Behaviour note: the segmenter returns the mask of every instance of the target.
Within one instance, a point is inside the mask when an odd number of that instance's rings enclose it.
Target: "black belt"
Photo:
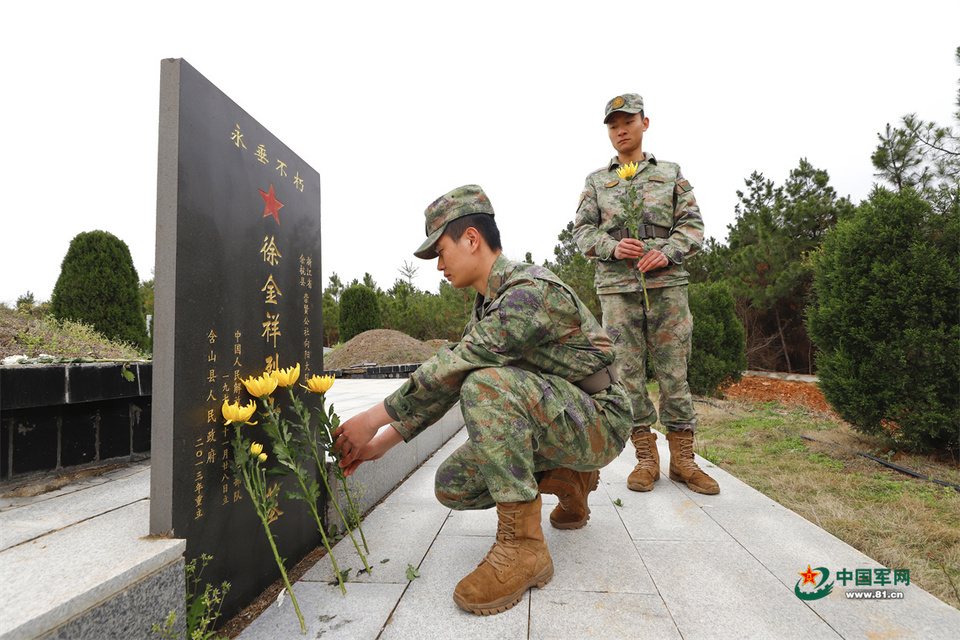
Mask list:
[[[584,379],[575,383],[580,389],[591,395],[607,390],[613,384],[617,383],[616,373],[612,366],[607,366]]]
[[[670,234],[670,229],[655,225],[645,224],[638,227],[638,239],[646,239],[655,237],[660,238],[667,238]],[[609,232],[609,235],[615,239],[620,240],[631,237],[630,229],[626,227]]]

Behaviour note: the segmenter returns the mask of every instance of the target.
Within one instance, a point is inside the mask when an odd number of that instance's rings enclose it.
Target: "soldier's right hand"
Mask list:
[[[638,259],[642,257],[644,252],[643,246],[641,241],[633,238],[623,238],[618,243],[614,252],[615,259]]]

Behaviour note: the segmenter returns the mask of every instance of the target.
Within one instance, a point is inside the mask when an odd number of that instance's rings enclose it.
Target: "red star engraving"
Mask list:
[[[285,205],[277,200],[274,191],[274,187],[271,183],[268,194],[259,189],[258,190],[266,204],[263,217],[273,216],[279,225],[279,209]]]
[[[816,586],[815,578],[821,573],[812,570],[809,564],[806,572],[799,572],[799,575],[804,578],[803,582],[801,586],[806,585],[808,582]]]

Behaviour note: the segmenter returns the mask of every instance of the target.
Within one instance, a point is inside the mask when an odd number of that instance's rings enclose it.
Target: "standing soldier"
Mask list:
[[[435,493],[440,502],[453,509],[482,509],[496,507],[498,518],[497,540],[476,570],[458,583],[453,600],[464,610],[488,616],[514,607],[528,587],[545,585],[553,576],[553,565],[541,527],[541,493],[557,494],[560,503],[549,516],[554,528],[579,529],[589,520],[588,494],[598,487],[599,470],[619,455],[631,430],[630,401],[611,373],[614,357],[612,340],[571,289],[545,268],[509,261],[503,256],[491,202],[478,186],[470,185],[450,191],[426,208],[426,240],[414,254],[421,259],[439,258],[437,267],[457,290],[470,286],[477,291],[473,312],[459,343],[443,347],[383,402],[344,422],[335,432],[336,446],[344,455],[341,464],[349,475],[364,461],[375,460],[400,441],[409,441],[459,402],[470,439],[441,464],[436,474]]]
[[[634,425],[631,437],[639,463],[627,479],[630,490],[651,491],[660,475],[656,436],[651,430],[659,417],[646,389],[646,357],[649,352],[660,390],[659,422],[666,427],[670,453],[669,478],[684,482],[693,492],[719,494],[719,485],[697,466],[692,450],[696,417],[687,380],[687,369],[691,348],[692,322],[687,295],[688,274],[682,263],[701,249],[704,225],[690,183],[683,177],[677,164],[658,160],[651,154],[642,152],[642,138],[649,125],[640,94],[622,94],[606,103],[604,120],[610,140],[617,154],[608,164],[588,175],[577,211],[573,237],[587,257],[597,259],[596,283],[603,314],[603,325],[615,341],[617,372],[632,401]]]

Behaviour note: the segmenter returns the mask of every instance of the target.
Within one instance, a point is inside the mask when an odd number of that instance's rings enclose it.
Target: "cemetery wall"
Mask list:
[[[0,366],[0,483],[49,472],[66,472],[113,463],[140,460],[150,456],[152,362],[134,363],[91,363]]]

